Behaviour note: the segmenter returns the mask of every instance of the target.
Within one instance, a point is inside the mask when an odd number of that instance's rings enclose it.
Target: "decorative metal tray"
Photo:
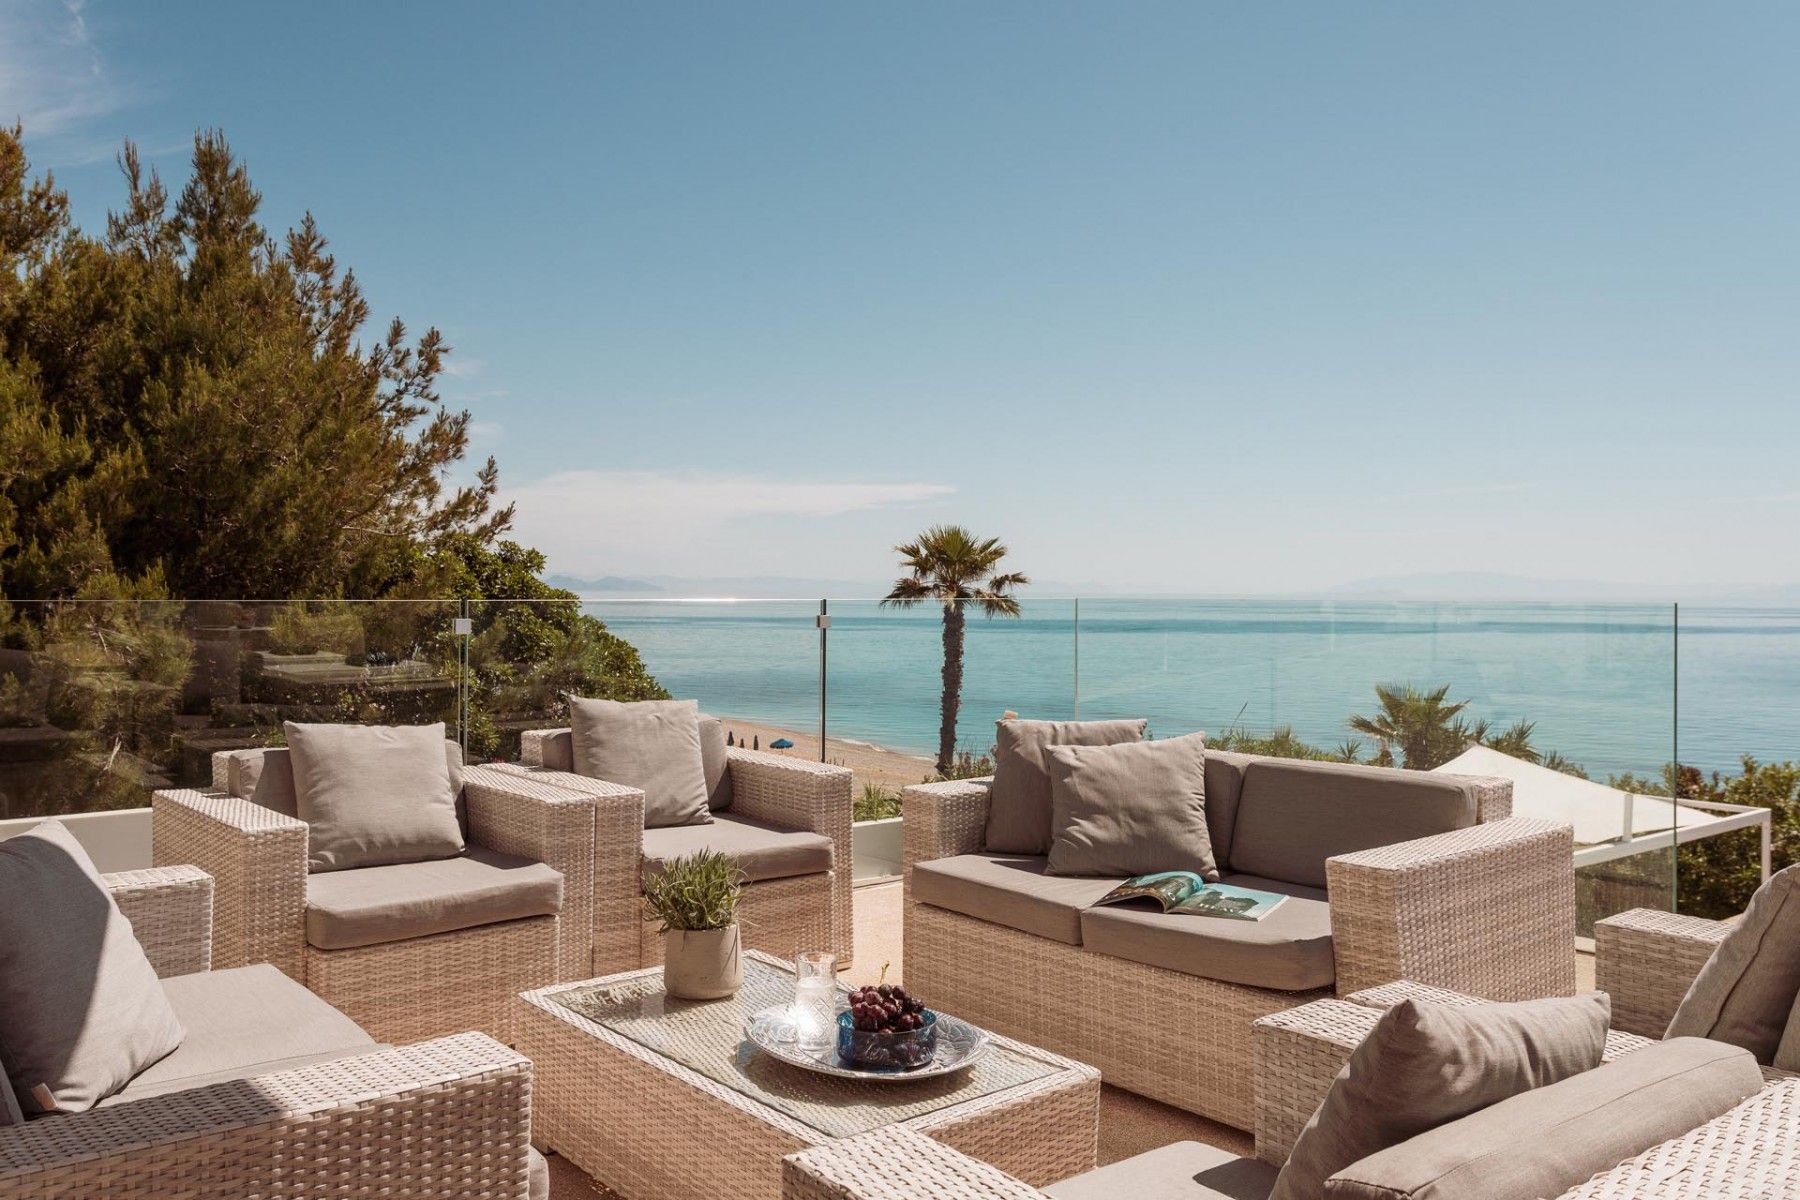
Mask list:
[[[873,1070],[842,1060],[837,1051],[835,1032],[829,1047],[815,1051],[800,1046],[792,1009],[783,1005],[757,1012],[746,1024],[748,1040],[767,1054],[791,1065],[835,1077],[876,1082],[900,1082],[944,1076],[966,1068],[981,1058],[990,1044],[985,1031],[946,1014],[938,1013],[936,1052],[929,1064],[906,1070]]]

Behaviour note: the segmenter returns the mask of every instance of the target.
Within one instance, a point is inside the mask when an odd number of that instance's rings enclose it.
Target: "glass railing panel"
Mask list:
[[[1800,609],[1789,607],[1697,607],[1683,604],[1679,612],[1679,780],[1675,789],[1690,833],[1677,852],[1677,907],[1684,913],[1721,919],[1741,912],[1768,871],[1791,865],[1796,850],[1792,832],[1800,818],[1800,649]]]
[[[142,807],[158,787],[208,785],[215,752],[282,743],[284,721],[410,724],[444,721],[448,737],[459,739],[460,668],[452,621],[460,609],[456,601],[345,602],[183,601],[12,602],[5,607],[0,647],[0,820]]]
[[[1081,710],[1084,717],[1146,717],[1157,737],[1205,729],[1212,745],[1251,752],[1430,769],[1443,767],[1480,745],[1513,761],[1462,757],[1462,769],[1513,770],[1516,809],[1523,815],[1581,814],[1578,883],[1582,930],[1603,915],[1636,905],[1670,909],[1673,899],[1673,836],[1668,801],[1633,800],[1626,790],[1654,791],[1674,753],[1674,655],[1671,610],[1661,606],[1300,602],[1083,598],[1081,617]],[[1583,777],[1591,787],[1564,786]]]
[[[816,601],[762,600],[498,601],[472,602],[469,654],[469,720],[471,758],[516,760],[522,730],[566,724],[563,694],[626,700],[668,697],[697,700],[703,712],[723,718],[732,741],[763,749],[785,740],[789,751],[811,757],[818,755],[820,676]]]

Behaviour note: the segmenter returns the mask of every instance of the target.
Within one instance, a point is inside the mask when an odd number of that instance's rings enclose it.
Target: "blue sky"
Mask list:
[[[0,115],[20,115],[37,165],[54,169],[90,228],[123,194],[111,156],[129,135],[174,179],[195,128],[220,126],[247,161],[277,229],[312,211],[380,314],[441,327],[457,350],[446,393],[475,412],[477,452],[497,454],[522,534],[569,574],[796,575],[881,580],[894,544],[928,523],[954,519],[1007,538],[1022,569],[1060,583],[1209,592],[1308,589],[1364,576],[1474,570],[1679,587],[1800,582],[1800,228],[1800,10],[1791,5],[1553,4],[263,5],[0,2]]]

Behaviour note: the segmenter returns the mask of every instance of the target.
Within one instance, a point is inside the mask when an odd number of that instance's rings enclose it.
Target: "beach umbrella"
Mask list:
[[[784,737],[773,740],[771,743],[771,748],[776,749],[788,749],[793,747],[795,743]]]

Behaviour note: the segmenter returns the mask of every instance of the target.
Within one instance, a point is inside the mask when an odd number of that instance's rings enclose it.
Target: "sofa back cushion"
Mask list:
[[[1325,1182],[1326,1200],[1534,1200],[1557,1195],[1626,1160],[1724,1114],[1760,1090],[1761,1076],[1754,1058],[1741,1048],[1701,1039],[1684,1038],[1650,1045],[1589,1071],[1510,1098],[1370,1156],[1346,1168]]]
[[[729,809],[732,799],[732,785],[725,729],[720,719],[701,713],[699,717],[699,734],[708,810],[715,813]]]
[[[1477,800],[1473,784],[1459,777],[1376,767],[1259,757],[1246,766],[1229,856],[1232,871],[1325,888],[1327,858],[1469,827],[1477,823]]]
[[[710,819],[704,757],[702,753],[697,702],[690,700],[620,702],[569,696],[569,702],[575,772],[581,775],[639,789],[645,794],[645,826],[651,828],[708,823]]]
[[[184,1032],[127,918],[121,913],[85,851],[61,822],[49,821],[0,844],[0,1064],[13,1102],[0,1107],[7,1114],[81,1113],[126,1086],[137,1073],[176,1050]]]
[[[1671,1020],[1666,1036],[1707,1037],[1748,1049],[1762,1063],[1784,1066],[1775,1060],[1800,989],[1800,864],[1779,870],[1756,892],[1741,919],[1734,924],[1693,981]],[[1800,1065],[1789,1063],[1783,1069],[1800,1070]]]
[[[1329,1177],[1370,1155],[1511,1097],[1591,1070],[1602,1061],[1611,1002],[1603,992],[1577,996],[1457,1007],[1406,1000],[1388,1011],[1351,1055],[1295,1144],[1269,1200],[1316,1200]]]
[[[984,845],[988,853],[1047,855],[1053,837],[1051,783],[1044,751],[1050,745],[1103,746],[1143,741],[1147,720],[1084,721],[1043,721],[1009,718],[996,722],[995,771],[990,790]]]
[[[1221,751],[1209,746],[1206,752],[1205,775],[1206,813],[1211,845],[1215,859],[1222,872],[1229,861],[1229,852],[1234,833],[1245,771],[1254,758],[1245,754]]]
[[[1216,883],[1219,875],[1205,815],[1205,737],[1198,733],[1166,740],[1102,746],[1049,745],[1045,752],[1052,788],[1053,838],[1048,857],[1049,874],[1078,876],[1134,876],[1166,871],[1190,871]]]
[[[226,754],[226,773],[222,784],[230,794],[290,817],[298,817],[297,800],[291,754],[286,747],[262,747],[231,751]],[[463,761],[462,749],[454,740],[445,739],[445,756],[453,787],[460,798]]]
[[[293,770],[298,818],[308,824],[308,869],[316,872],[422,861],[455,856],[464,850],[465,840],[457,812],[458,789],[452,783],[442,722],[420,726],[373,726],[285,722],[284,726]]]

